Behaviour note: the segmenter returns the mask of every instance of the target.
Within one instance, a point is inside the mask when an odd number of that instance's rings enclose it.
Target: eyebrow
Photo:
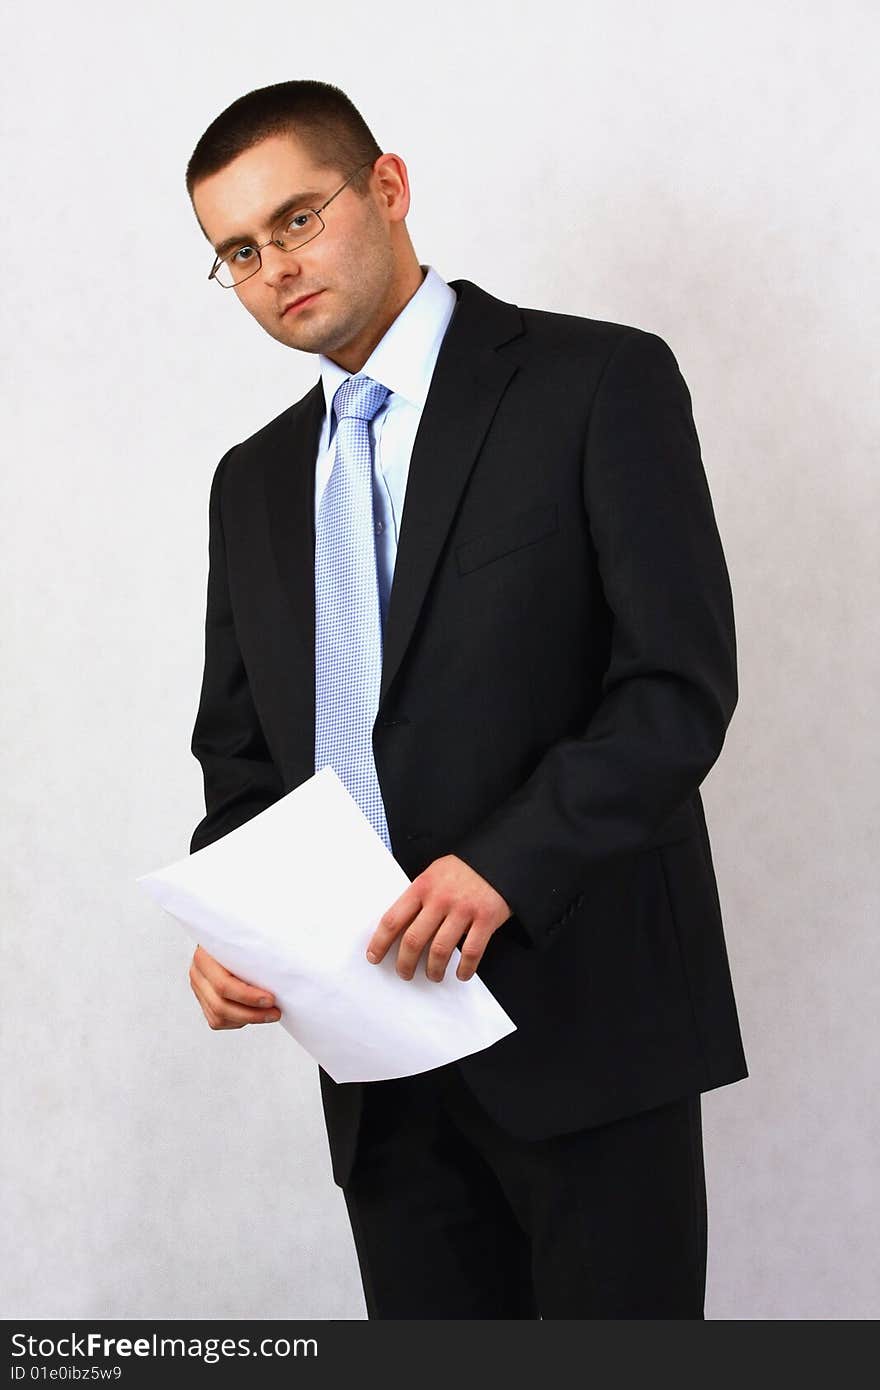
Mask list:
[[[314,190],[296,194],[286,200],[272,211],[267,220],[267,224],[274,229],[277,222],[287,213],[304,203],[311,204],[321,197],[321,192]],[[235,247],[243,244],[254,245],[258,238],[249,234],[239,234],[228,237],[214,247],[217,257],[222,257]]]

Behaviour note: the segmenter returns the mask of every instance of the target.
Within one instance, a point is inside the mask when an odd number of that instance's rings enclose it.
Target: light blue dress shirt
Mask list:
[[[373,452],[373,491],[377,569],[383,630],[387,614],[412,449],[442,341],[457,302],[455,292],[432,266],[421,266],[424,273],[422,284],[396,317],[359,371],[390,388],[387,400],[370,423]],[[324,354],[318,354],[325,399],[325,416],[317,452],[315,478],[315,517],[334,461],[336,422],[332,415],[332,402],[336,389],[352,374]]]

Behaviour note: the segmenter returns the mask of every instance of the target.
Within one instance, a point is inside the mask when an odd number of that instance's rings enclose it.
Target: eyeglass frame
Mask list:
[[[286,251],[297,249],[313,240],[325,229],[326,225],[320,214],[348,185],[358,172],[376,162],[369,159],[353,171],[339,188],[318,208],[295,209],[284,216],[289,218],[301,211],[311,211],[316,215],[321,225],[318,231],[304,240],[297,243],[295,247],[284,247],[275,241],[278,225],[274,228],[272,234],[267,242],[251,247],[257,254],[257,265],[250,273],[230,286],[225,285],[217,278],[217,271],[229,258],[251,243],[245,242],[222,257],[217,256],[208,277],[208,281],[215,279],[220,288],[236,288],[254,275],[258,273],[262,265],[261,251],[270,244],[279,245],[279,249]]]

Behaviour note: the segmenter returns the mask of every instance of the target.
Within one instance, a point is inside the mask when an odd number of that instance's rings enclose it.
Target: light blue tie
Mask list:
[[[332,407],[337,420],[335,461],[320,501],[315,540],[315,638],[316,702],[315,771],[330,764],[388,848],[392,848],[372,748],[372,731],[378,706],[382,663],[382,635],[374,531],[370,421],[386,401],[390,389],[366,376],[353,376],[344,381],[334,394]]]

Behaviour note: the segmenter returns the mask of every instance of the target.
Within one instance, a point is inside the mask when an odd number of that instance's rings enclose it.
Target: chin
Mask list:
[[[295,317],[285,318],[281,322],[276,335],[281,341],[296,342],[308,340],[309,336],[309,325],[297,323]]]

